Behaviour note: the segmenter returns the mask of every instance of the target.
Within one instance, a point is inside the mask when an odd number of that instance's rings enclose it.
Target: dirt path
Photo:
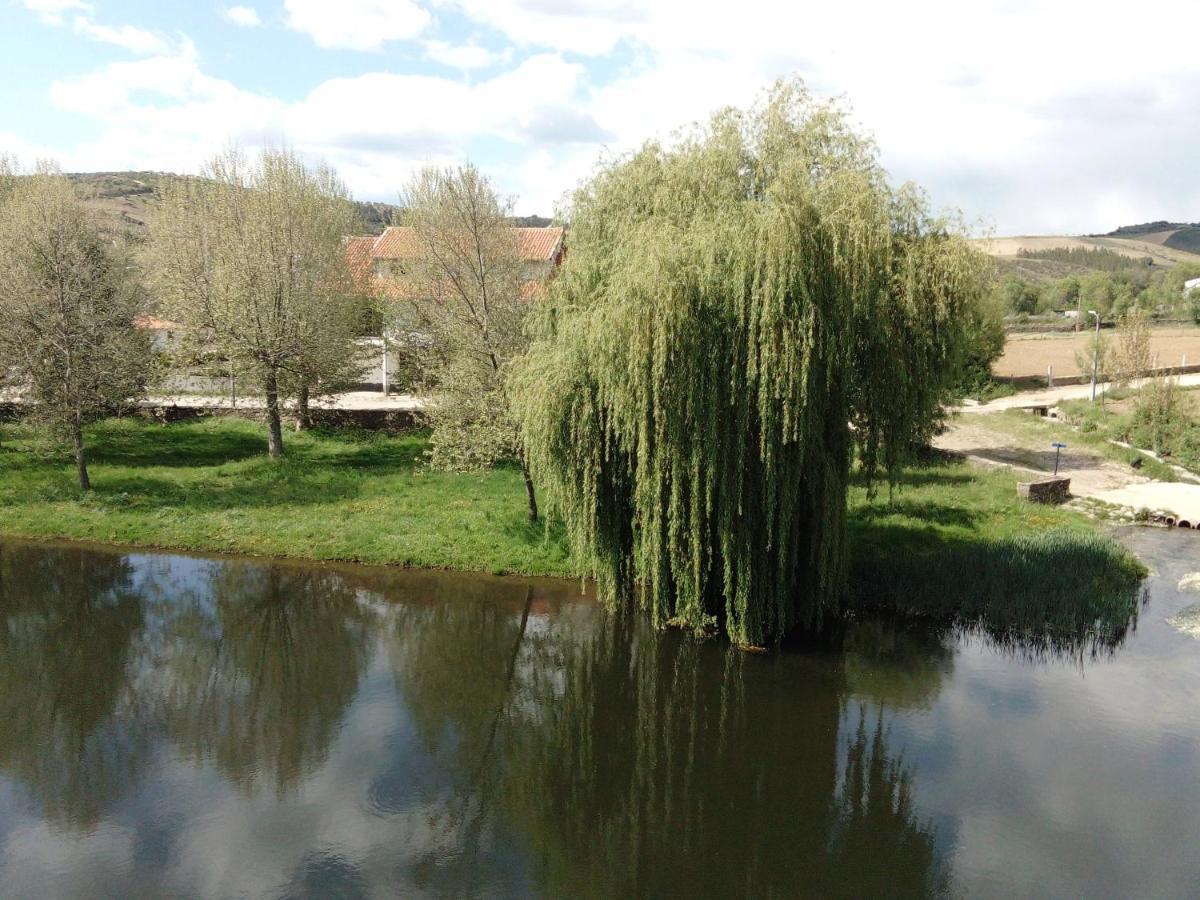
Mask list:
[[[1041,477],[1052,475],[1055,464],[1055,452],[1044,443],[1009,433],[995,416],[955,416],[951,421],[948,430],[934,439],[934,445],[940,449],[960,454],[977,464],[1005,466]],[[1071,493],[1076,496],[1091,496],[1151,482],[1128,466],[1119,464],[1085,448],[1077,449],[1069,446],[1059,460],[1059,475],[1071,478]]]
[[[1108,504],[1133,510],[1146,509],[1167,514],[1180,523],[1194,528],[1200,526],[1200,485],[1156,481],[1139,474],[1129,466],[1110,460],[1093,450],[1072,446],[1068,437],[1068,448],[1060,458],[1058,473],[1071,479],[1071,494],[1077,498],[1089,498]],[[1022,473],[1029,473],[1030,480],[1051,475],[1054,470],[1055,454],[1046,441],[1018,434],[1006,427],[1002,416],[986,415],[957,415],[952,418],[946,431],[934,439],[934,445],[941,449],[960,454],[977,465],[1008,467]]]
[[[1028,408],[1035,406],[1051,406],[1066,400],[1090,398],[1090,384],[1064,386],[1056,388],[1021,392],[1009,397],[1005,397],[983,404],[964,406],[956,410],[967,415],[977,415],[1012,409]],[[1178,384],[1183,387],[1200,386],[1200,373],[1184,374],[1177,377]],[[1106,383],[1101,383],[1098,387],[1098,391],[1107,391],[1110,386]]]

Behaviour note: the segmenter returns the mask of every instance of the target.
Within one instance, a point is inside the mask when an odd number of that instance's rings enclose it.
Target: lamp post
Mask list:
[[[1100,346],[1100,329],[1101,321],[1100,316],[1096,310],[1088,310],[1089,315],[1095,316],[1096,322],[1096,335],[1093,350],[1092,377],[1091,382],[1091,402],[1095,403],[1096,397],[1098,366],[1098,358]]]

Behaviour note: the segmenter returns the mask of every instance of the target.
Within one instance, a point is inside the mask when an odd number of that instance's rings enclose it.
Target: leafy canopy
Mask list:
[[[896,466],[907,447],[928,438],[968,351],[969,328],[990,270],[949,223],[932,216],[917,189],[890,187],[872,142],[857,134],[838,105],[816,101],[798,82],[780,82],[760,105],[747,111],[727,109],[668,146],[654,143],[602,167],[573,199],[571,253],[539,315],[532,349],[514,365],[510,391],[535,478],[566,523],[574,550],[608,602],[631,602],[636,595],[658,624],[672,622],[700,630],[719,626],[743,646],[773,643],[798,624],[813,624],[836,605],[844,588],[846,490],[854,447],[868,472]]]

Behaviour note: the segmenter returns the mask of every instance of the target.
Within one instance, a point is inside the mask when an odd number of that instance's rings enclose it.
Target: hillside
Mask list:
[[[157,195],[167,184],[195,177],[170,173],[139,171],[120,172],[69,173],[68,176],[92,206],[101,212],[112,229],[138,238],[145,230]],[[374,201],[354,201],[361,223],[360,232],[364,234],[380,234],[394,219],[401,208],[392,204]],[[516,218],[514,223],[522,226],[543,227],[551,224],[552,220],[543,216],[531,215]]]
[[[1200,225],[1160,222],[1123,226],[1109,233],[1077,236],[1016,236],[979,239],[975,243],[995,259],[1005,274],[1014,274],[1032,282],[1047,282],[1070,275],[1085,275],[1095,271],[1114,271],[1120,268],[1145,266],[1167,268],[1181,262],[1200,263]]]
[[[1130,238],[1157,244],[1171,249],[1200,254],[1200,223],[1170,223],[1163,220],[1139,225],[1123,226],[1108,234],[1097,237]]]
[[[78,186],[90,205],[99,210],[114,230],[137,236],[145,231],[157,195],[165,185],[193,177],[170,173],[129,171],[125,172],[70,173],[68,177]],[[365,233],[380,233],[391,220],[397,208],[387,203],[354,201]]]

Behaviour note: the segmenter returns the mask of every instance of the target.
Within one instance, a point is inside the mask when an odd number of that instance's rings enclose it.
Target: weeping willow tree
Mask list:
[[[857,134],[838,105],[815,101],[799,82],[780,82],[759,106],[747,111],[726,110],[669,146],[654,144],[602,167],[573,199],[571,253],[540,313],[531,350],[513,368],[511,392],[534,474],[567,527],[576,557],[610,604],[641,602],[657,624],[673,623],[700,630],[722,628],[739,645],[769,645],[797,626],[814,624],[838,603],[846,580],[846,486],[855,452],[869,474],[896,468],[908,448],[928,438],[964,355],[970,319],[986,284],[987,264],[951,223],[933,216],[919,190],[891,187],[872,142]]]

